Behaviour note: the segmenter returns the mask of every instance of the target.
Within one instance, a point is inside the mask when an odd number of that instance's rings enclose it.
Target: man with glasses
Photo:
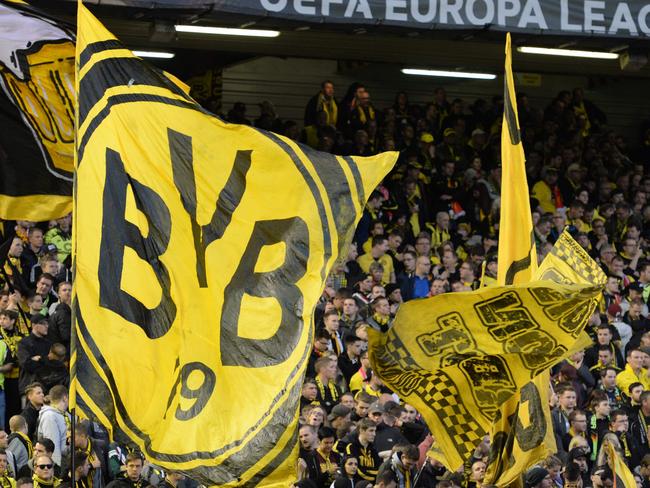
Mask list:
[[[61,484],[61,480],[55,477],[54,470],[54,463],[51,458],[45,455],[40,455],[34,458],[34,465],[33,484],[34,488],[56,488]]]

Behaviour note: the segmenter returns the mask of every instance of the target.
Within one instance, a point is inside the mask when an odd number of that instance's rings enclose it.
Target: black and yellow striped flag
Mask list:
[[[530,206],[529,193],[525,165],[525,158],[518,121],[516,96],[512,71],[512,59],[510,33],[506,35],[504,86],[504,108],[501,141],[502,172],[497,283],[501,285],[524,283],[531,281],[537,265],[537,259]]]
[[[312,314],[331,266],[350,240],[369,194],[394,164],[396,152],[369,158],[344,158],[313,151],[284,137],[245,126],[228,124],[204,111],[169,78],[157,72],[126,49],[80,3],[78,18],[77,55],[79,92],[74,252],[76,271],[74,303],[76,346],[73,356],[73,405],[110,428],[115,439],[137,445],[152,463],[183,472],[205,485],[285,487],[295,478],[298,402],[313,335]]]
[[[62,217],[72,210],[72,179],[74,151],[74,105],[76,96],[74,86],[74,60],[75,48],[73,36],[65,27],[54,22],[22,2],[0,3],[0,114],[0,215],[0,219],[40,221]]]

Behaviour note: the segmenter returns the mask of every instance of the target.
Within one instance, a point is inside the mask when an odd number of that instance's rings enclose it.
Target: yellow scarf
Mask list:
[[[357,106],[357,110],[359,117],[359,121],[363,124],[365,125],[368,120],[375,120],[375,113],[373,107],[369,105],[367,108],[368,112],[368,116],[366,116],[366,113],[361,106]]]

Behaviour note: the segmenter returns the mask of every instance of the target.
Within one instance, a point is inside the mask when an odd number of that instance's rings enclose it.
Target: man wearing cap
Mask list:
[[[433,135],[427,132],[423,132],[420,136],[419,143],[419,158],[423,165],[425,169],[430,170],[435,167],[436,153],[436,149],[434,143],[434,139]]]
[[[331,412],[328,416],[328,419],[332,428],[336,430],[349,426],[351,420],[351,416],[352,410],[344,405],[339,404],[334,406]]]
[[[377,425],[377,429],[374,444],[375,448],[381,455],[392,450],[394,445],[409,443],[403,435],[400,429],[401,421],[400,419],[404,411],[403,407],[392,401],[388,401],[383,405],[381,413],[381,420]]]
[[[617,375],[617,380],[616,382],[619,389],[624,392],[628,392],[631,384],[635,382],[639,382],[643,385],[645,390],[650,390],[650,380],[647,369],[643,368],[643,364],[645,353],[638,349],[630,349],[627,354],[627,363],[624,370]]]
[[[564,206],[562,198],[558,185],[557,187],[558,176],[557,171],[554,167],[545,167],[541,173],[541,179],[533,185],[531,196],[537,200],[543,212],[554,214],[556,209],[565,207]]]

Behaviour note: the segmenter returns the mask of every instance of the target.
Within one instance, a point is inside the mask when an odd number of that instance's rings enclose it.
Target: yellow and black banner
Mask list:
[[[552,426],[541,422],[549,417],[545,414],[543,383],[531,381],[574,351],[588,346],[591,342],[583,330],[596,305],[604,283],[602,272],[586,253],[578,253],[570,243],[577,245],[566,232],[539,268],[534,282],[511,286],[494,286],[467,293],[444,294],[428,299],[409,302],[402,306],[391,329],[386,334],[370,331],[369,354],[374,369],[390,388],[421,412],[434,436],[448,468],[455,470],[466,461],[500,414],[499,407],[521,389],[522,399],[514,404],[527,405],[526,416],[537,421],[536,428],[528,428],[529,422],[514,430],[501,423],[502,449],[493,454],[493,462],[501,454],[504,460],[543,442]],[[579,276],[594,278],[594,282],[566,284],[573,277],[567,274],[558,284],[548,279],[561,277],[565,269],[573,269]],[[507,465],[495,463],[493,479],[498,480]],[[511,444],[505,443],[504,437],[511,436]],[[512,448],[507,455],[505,448]]]
[[[529,193],[525,165],[525,156],[521,139],[517,110],[517,104],[511,63],[512,59],[510,33],[506,37],[504,85],[504,109],[501,140],[502,173],[497,282],[500,286],[530,282],[537,266],[537,259],[530,207]]]
[[[74,60],[75,48],[73,36],[66,28],[37,13],[28,4],[0,2],[0,65],[0,161],[0,218],[10,220],[27,220],[40,221],[61,217],[72,211],[72,179],[74,152],[74,106],[76,98],[74,84]]]
[[[202,110],[180,87],[126,50],[81,3],[78,15],[77,55],[78,111],[74,251],[76,271],[74,304],[76,345],[73,355],[72,399],[79,410],[110,428],[115,439],[137,445],[151,462],[172,470],[181,470],[204,485],[286,487],[295,477],[298,408],[301,386],[313,339],[312,315],[330,269],[341,250],[346,250],[368,195],[394,165],[397,153],[387,153],[371,158],[347,158],[316,152],[283,137],[246,126],[229,124]]]
[[[520,390],[502,406],[490,431],[492,441],[485,483],[501,487],[507,487],[518,481],[521,474],[528,468],[556,451],[555,440],[552,429],[548,399],[550,384],[550,376],[548,368]],[[585,250],[568,234],[565,230],[535,273],[534,280],[547,280],[566,285],[604,286],[606,278],[600,267],[593,261]],[[585,305],[581,299],[576,297],[571,313],[566,314],[566,306],[555,306],[552,297],[549,297],[546,313],[552,318],[565,320],[585,324],[586,318],[582,309]],[[595,310],[600,296],[594,296],[587,308],[591,311]]]

